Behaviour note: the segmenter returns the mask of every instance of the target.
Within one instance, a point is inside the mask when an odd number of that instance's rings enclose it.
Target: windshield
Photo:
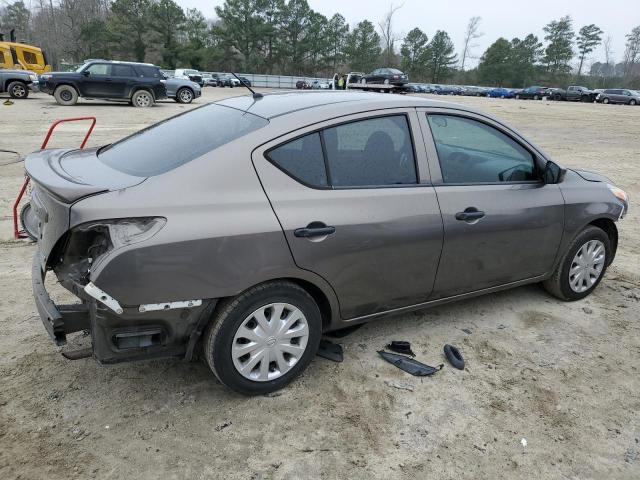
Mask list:
[[[136,133],[99,151],[98,158],[104,163],[114,169],[134,176],[147,177],[162,174],[193,160],[221,146],[267,125],[268,121],[261,117],[229,107],[215,104],[209,104],[164,121]]]

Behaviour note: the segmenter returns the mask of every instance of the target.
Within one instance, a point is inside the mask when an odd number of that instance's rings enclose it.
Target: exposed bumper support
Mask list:
[[[49,295],[44,286],[44,275],[40,267],[38,256],[35,255],[32,268],[32,285],[36,306],[45,328],[55,343],[59,346],[66,344],[66,334],[77,332],[89,328],[90,323],[89,310],[86,304],[61,305],[57,306],[53,303]]]

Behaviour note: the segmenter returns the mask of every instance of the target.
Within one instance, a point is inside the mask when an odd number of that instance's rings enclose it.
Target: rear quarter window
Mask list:
[[[147,177],[162,174],[189,162],[221,146],[246,135],[268,124],[266,119],[237,109],[215,104],[209,104],[171,118],[134,134],[99,151],[98,158],[104,163],[114,169],[134,176]]]

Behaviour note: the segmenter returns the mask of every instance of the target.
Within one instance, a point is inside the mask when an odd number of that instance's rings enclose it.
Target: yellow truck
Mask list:
[[[4,41],[3,35],[0,35],[0,68],[9,69],[19,69],[32,71],[39,75],[51,71],[51,66],[44,51],[38,47],[14,41],[16,40],[12,30],[11,35],[11,41]]]

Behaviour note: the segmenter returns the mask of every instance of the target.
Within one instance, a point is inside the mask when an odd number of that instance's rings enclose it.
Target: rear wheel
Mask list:
[[[302,372],[308,365],[317,351],[321,336],[322,324],[320,312],[313,298],[303,289],[295,284],[285,281],[276,281],[253,287],[235,298],[226,301],[219,306],[207,330],[204,340],[204,355],[211,370],[224,385],[240,393],[254,395],[272,392],[284,387]]]
[[[74,87],[67,85],[61,85],[56,88],[54,92],[54,97],[56,101],[59,105],[67,106],[71,106],[76,104],[78,100],[78,93]]]
[[[533,99],[536,100],[540,99],[539,98],[537,94],[535,95],[534,95]]]
[[[601,228],[590,226],[584,230],[571,242],[553,274],[543,285],[547,291],[556,297],[566,301],[572,301],[582,299],[591,293],[598,285],[605,273],[608,266],[611,253],[611,246],[609,237]]]
[[[140,108],[146,108],[151,106],[155,103],[152,95],[149,91],[145,90],[138,90],[132,95],[131,100],[133,106]]]
[[[11,98],[18,99],[24,99],[28,97],[29,91],[27,86],[22,82],[18,81],[14,81],[9,84],[7,90]]]

